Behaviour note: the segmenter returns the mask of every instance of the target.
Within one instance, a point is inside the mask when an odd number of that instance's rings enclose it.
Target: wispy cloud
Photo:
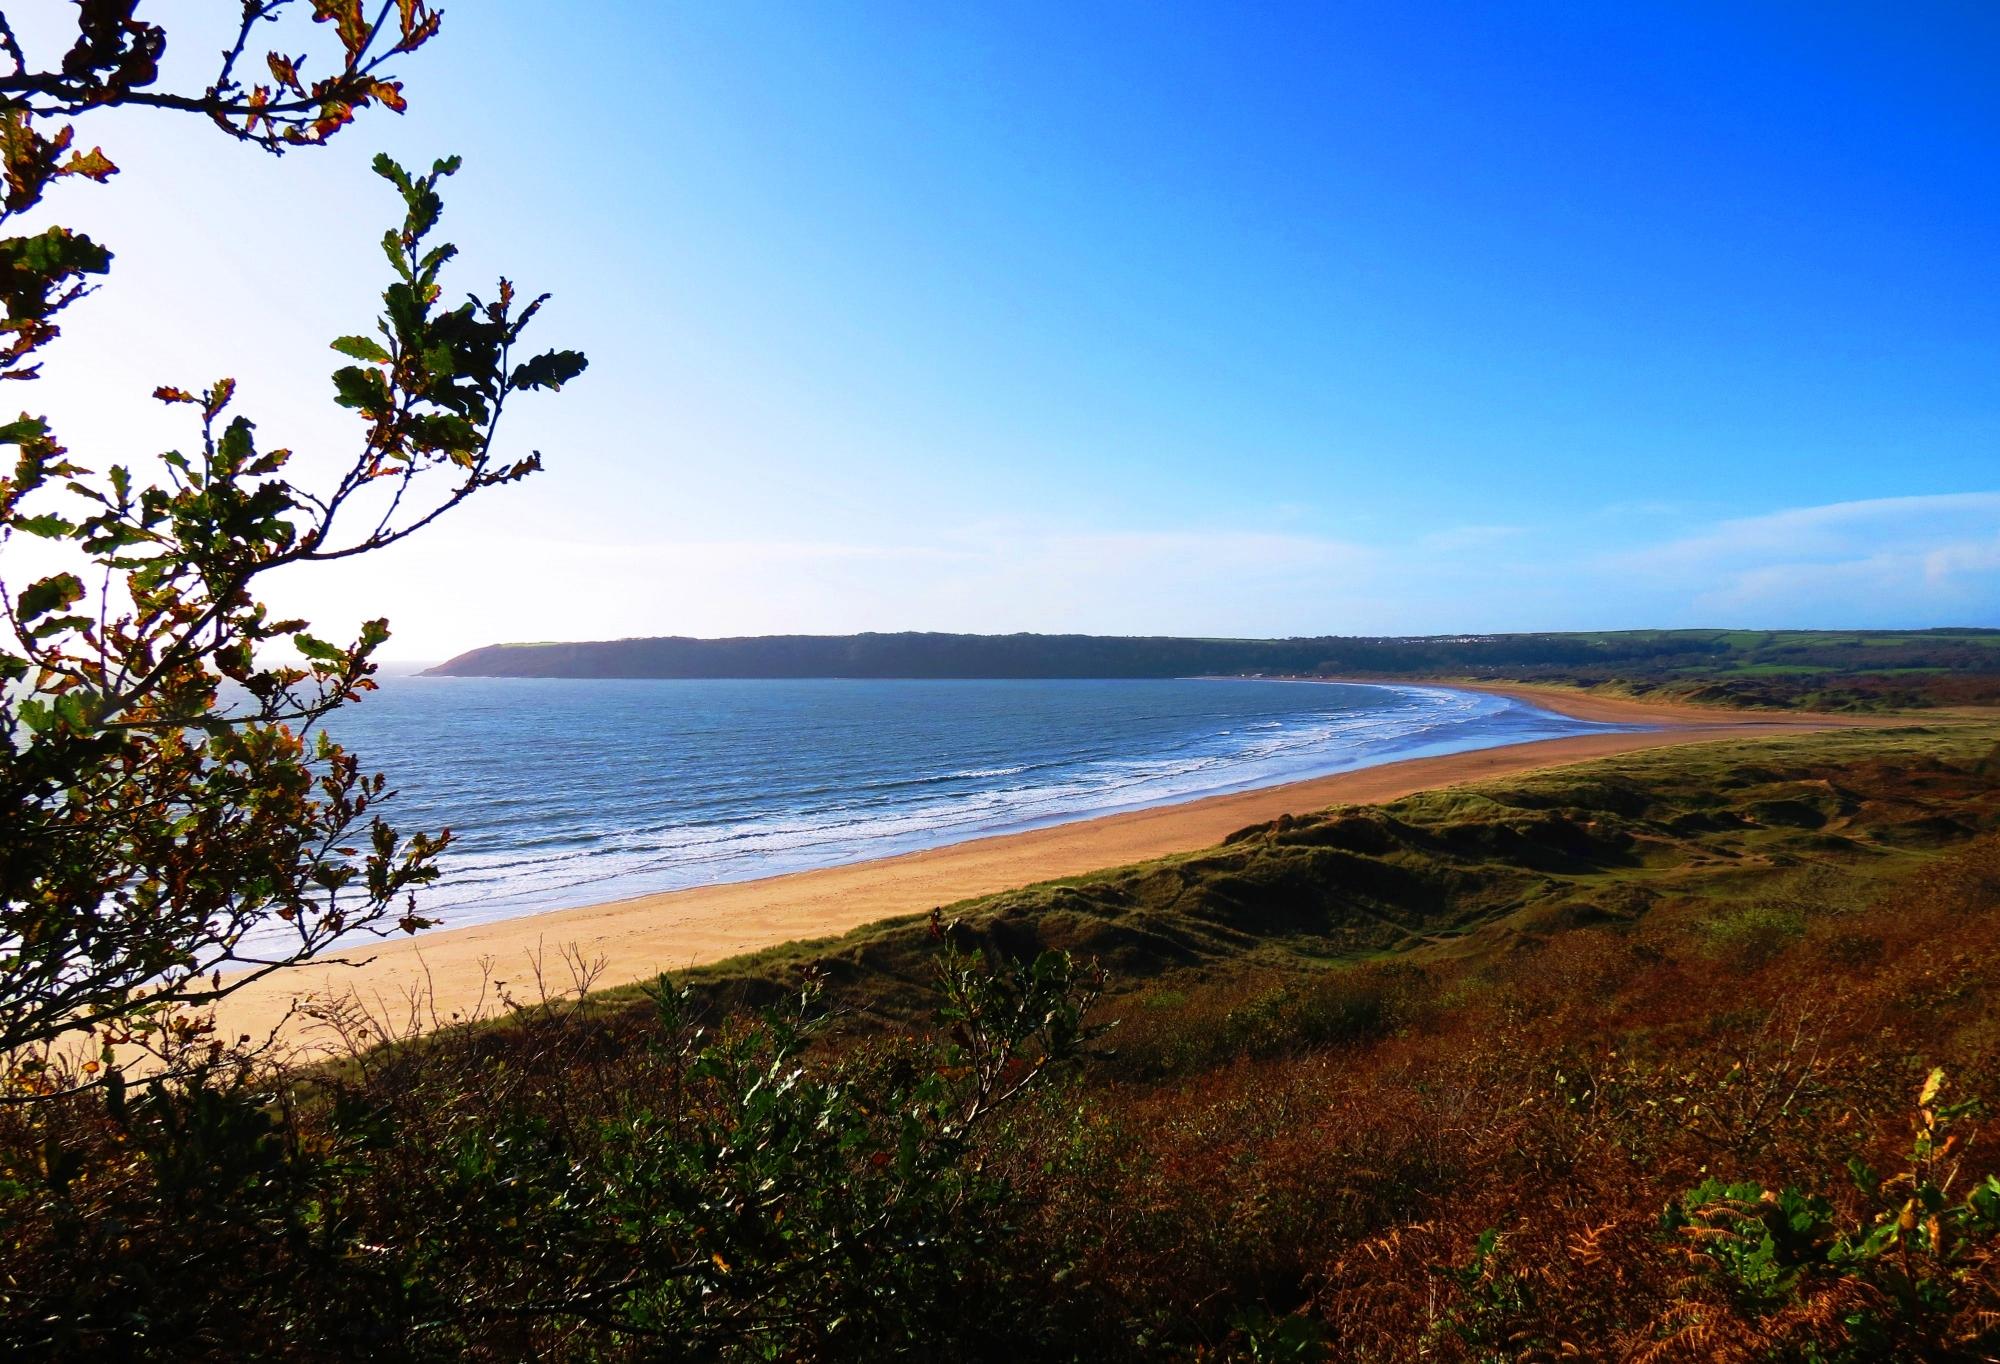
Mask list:
[[[1703,624],[1862,626],[2000,622],[2000,491],[1834,503],[1723,520],[1648,544],[1606,552],[1604,524],[1455,526],[1381,544],[1281,530],[1221,526],[1118,529],[995,519],[874,540],[844,537],[609,543],[570,541],[426,542],[372,567],[373,581],[327,575],[311,588],[334,595],[283,603],[317,619],[338,617],[342,601],[390,605],[402,656],[436,656],[499,639],[919,629],[1233,635],[1399,633]]]
[[[1880,548],[1885,543],[1911,548],[1961,536],[1979,538],[2000,532],[2000,492],[1970,492],[1954,494],[1873,499],[1787,509],[1756,516],[1723,520],[1707,530],[1634,554],[1632,562],[1648,564],[1730,563],[1779,556],[1803,561],[1850,560],[1860,548]]]
[[[985,523],[879,543],[824,539],[596,543],[560,540],[416,542],[342,574],[298,580],[283,608],[330,622],[351,613],[350,602],[388,603],[397,632],[397,657],[437,657],[495,640],[678,634],[832,633],[906,629],[1128,633],[1263,634],[1334,630],[1361,611],[1377,620],[1390,598],[1375,589],[1384,555],[1362,545],[1311,535],[1222,528],[1098,531],[1017,523]]]
[[[1714,619],[1760,618],[1862,623],[1862,618],[1927,623],[1950,619],[1978,624],[2000,607],[2000,492],[1969,493],[1863,500],[1787,509],[1765,515],[1725,520],[1695,534],[1608,558],[1603,566],[1630,579],[1683,594],[1692,613]]]

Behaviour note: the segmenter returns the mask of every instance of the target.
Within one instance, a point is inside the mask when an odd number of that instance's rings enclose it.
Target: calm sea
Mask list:
[[[561,680],[388,677],[379,692],[335,717],[334,734],[400,791],[382,813],[401,829],[451,827],[457,839],[442,861],[446,877],[419,902],[456,925],[676,888],[825,866],[1379,763],[1601,729],[1500,697],[1442,689],[1248,681],[803,681]]]

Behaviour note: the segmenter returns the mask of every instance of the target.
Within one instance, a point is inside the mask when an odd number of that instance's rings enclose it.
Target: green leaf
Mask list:
[[[31,277],[44,286],[68,274],[107,274],[113,254],[87,237],[61,227],[52,227],[37,236],[0,239],[0,262],[14,272]]]
[[[223,469],[233,471],[240,469],[243,463],[254,455],[253,423],[239,415],[228,424],[218,445],[218,458]]]
[[[374,340],[364,336],[342,336],[331,343],[331,348],[354,359],[369,363],[389,363],[392,358],[387,350]]]
[[[418,275],[424,282],[434,282],[440,269],[458,254],[458,249],[449,242],[434,248],[424,255],[418,265]]]
[[[88,631],[95,623],[91,618],[78,615],[63,615],[46,617],[29,632],[37,640],[51,638],[62,633]]]
[[[18,616],[25,622],[72,605],[84,595],[83,583],[73,574],[65,572],[36,582],[23,591],[18,600]]]
[[[55,698],[54,709],[56,717],[73,730],[80,731],[88,727],[91,718],[89,704],[85,697],[75,692],[70,692]]]
[[[408,428],[414,440],[423,448],[456,453],[473,453],[480,443],[480,432],[473,424],[461,417],[446,413],[419,414],[409,420]]]
[[[12,528],[23,533],[47,539],[65,538],[76,530],[74,524],[57,515],[45,514],[36,517],[19,519],[12,523]]]
[[[377,175],[389,180],[405,195],[411,192],[412,184],[408,173],[402,166],[386,153],[377,153],[372,162],[372,168]]]
[[[44,439],[48,434],[48,427],[45,420],[24,415],[17,420],[0,425],[0,444],[20,445],[32,440]]]
[[[431,377],[436,380],[448,380],[453,377],[455,372],[451,349],[446,343],[438,343],[427,348],[423,355],[424,364]]]
[[[510,387],[517,390],[528,389],[546,389],[557,392],[565,383],[572,381],[586,370],[589,361],[582,353],[571,350],[547,352],[517,366],[510,380]]]
[[[380,412],[389,406],[387,387],[382,374],[378,370],[349,366],[336,371],[332,377],[336,391],[336,401],[339,405],[367,412]]]
[[[388,229],[381,239],[382,250],[397,274],[405,280],[411,278],[411,273],[403,254],[400,234],[394,229]]]

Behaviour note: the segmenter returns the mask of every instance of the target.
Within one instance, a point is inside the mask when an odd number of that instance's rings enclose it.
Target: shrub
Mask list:
[[[1848,1361],[1985,1358],[2000,1341],[2000,1175],[1964,1179],[1965,1133],[1956,1129],[1979,1108],[1976,1101],[1940,1102],[1945,1073],[1933,1069],[1917,1096],[1917,1115],[1903,1170],[1883,1179],[1858,1157],[1848,1163],[1859,1206],[1841,1216],[1827,1198],[1787,1186],[1776,1189],[1710,1179],[1669,1206],[1661,1221],[1726,1288],[1729,1308],[1776,1356]],[[1697,1324],[1681,1330],[1713,1329],[1697,1312]]]

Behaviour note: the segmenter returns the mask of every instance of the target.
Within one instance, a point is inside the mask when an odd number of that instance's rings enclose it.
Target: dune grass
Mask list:
[[[1513,939],[1583,923],[1630,920],[1665,898],[1727,897],[1803,863],[1836,867],[1857,884],[1899,875],[2000,815],[2000,809],[1957,788],[1984,778],[1955,776],[2000,746],[2000,723],[1944,723],[1697,744],[1643,751],[1534,774],[1422,793],[1383,805],[1339,807],[1244,829],[1219,847],[1052,881],[939,907],[986,945],[1016,956],[1051,947],[1096,959],[1109,968],[1119,994],[1145,991],[1155,983],[1257,972],[1307,972],[1387,954],[1458,958],[1502,951]],[[838,937],[785,944],[676,975],[702,994],[739,1003],[776,999],[805,967],[823,972],[841,1005],[877,1022],[906,1022],[924,1010],[931,941],[924,915],[874,923]],[[608,1010],[633,1004],[642,992],[631,986],[595,997]]]

